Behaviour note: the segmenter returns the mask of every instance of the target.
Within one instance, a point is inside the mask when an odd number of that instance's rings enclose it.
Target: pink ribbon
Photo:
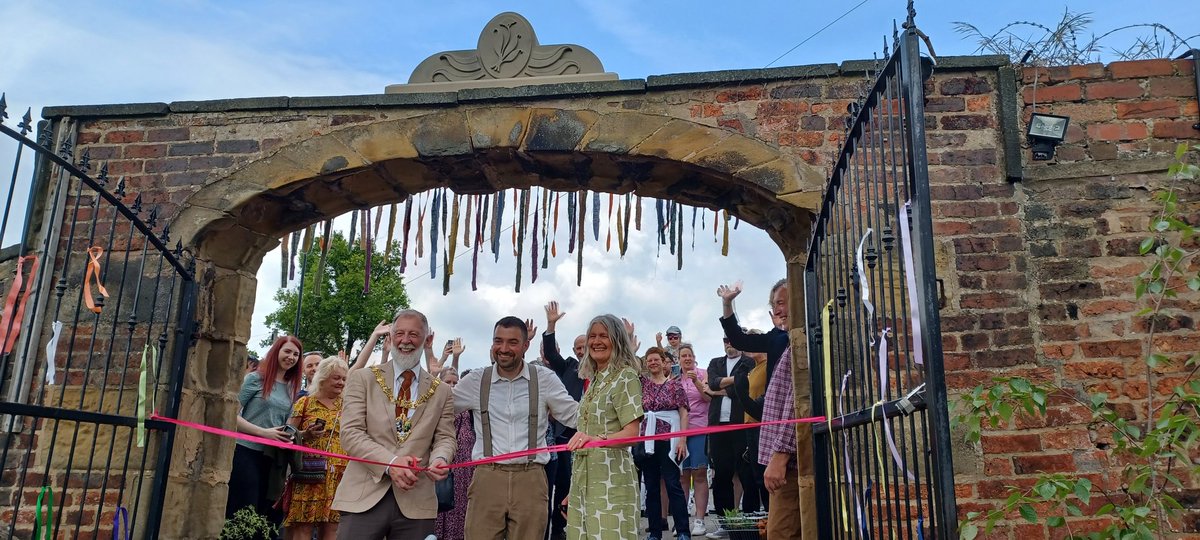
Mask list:
[[[291,443],[286,443],[273,439],[269,439],[186,421],[164,417],[153,412],[148,420],[160,421],[209,433],[224,437],[242,440],[283,449],[299,451],[322,456],[377,465],[403,468],[418,471],[426,471],[427,467],[392,464],[325,451]],[[671,438],[741,430],[769,425],[776,425],[825,422],[825,416],[811,417],[742,424],[731,424],[698,428],[661,434],[590,441],[583,448],[595,448],[624,445],[651,440],[665,440]],[[552,446],[524,450],[494,456],[478,460],[450,464],[449,468],[461,468],[497,462],[544,453],[554,453],[568,450],[566,443]]]
[[[886,328],[880,332],[879,342],[878,363],[881,388],[880,386],[881,404],[888,387],[888,369],[887,360],[888,352],[887,337],[891,332],[891,328]],[[890,420],[885,416],[880,419],[883,425],[889,449],[894,462],[900,470],[903,470],[905,474],[910,481],[915,481],[915,477],[906,467],[897,449],[890,427]]]

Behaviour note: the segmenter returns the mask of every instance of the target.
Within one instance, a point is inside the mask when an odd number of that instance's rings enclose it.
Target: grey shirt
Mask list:
[[[240,416],[254,425],[265,428],[274,428],[286,424],[291,412],[293,402],[290,393],[289,385],[285,382],[276,382],[273,386],[270,396],[266,399],[262,398],[263,381],[261,375],[257,372],[251,372],[245,376],[243,383],[238,395],[238,400],[242,407]],[[240,440],[235,443],[257,451],[262,451],[266,448],[261,444]]]

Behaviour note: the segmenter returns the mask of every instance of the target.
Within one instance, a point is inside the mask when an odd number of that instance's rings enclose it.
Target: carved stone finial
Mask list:
[[[481,33],[477,45],[477,49],[441,52],[428,57],[415,68],[407,84],[388,85],[386,93],[403,93],[453,91],[464,88],[495,87],[507,87],[564,82],[579,82],[617,79],[616,74],[604,72],[603,65],[595,54],[583,47],[571,44],[540,45],[530,22],[518,13],[504,12],[490,20]]]

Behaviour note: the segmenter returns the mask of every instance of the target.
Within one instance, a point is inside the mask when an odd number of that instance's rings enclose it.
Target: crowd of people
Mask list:
[[[595,316],[573,340],[570,355],[560,353],[556,332],[566,314],[555,301],[545,305],[545,331],[539,335],[533,320],[508,315],[494,325],[489,367],[460,371],[458,362],[466,349],[460,339],[449,340],[437,356],[428,319],[421,312],[406,308],[376,327],[353,364],[340,355],[305,352],[299,338],[280,336],[261,360],[251,359],[239,396],[238,432],[373,462],[352,461],[238,440],[234,455],[226,515],[248,506],[282,527],[287,539],[537,539],[609,539],[725,537],[729,534],[705,515],[767,511],[766,534],[772,540],[801,538],[795,426],[783,424],[621,444],[611,441],[644,435],[660,435],[696,428],[791,418],[793,409],[787,282],[781,279],[769,292],[773,328],[765,332],[744,329],[738,322],[733,305],[741,286],[718,287],[723,309],[724,352],[703,368],[677,325],[655,336],[655,345],[642,350],[632,323],[612,315]],[[384,355],[381,363],[368,365],[372,352],[382,341]],[[567,446],[562,452],[535,451],[557,443]],[[528,350],[541,337],[540,349]]]

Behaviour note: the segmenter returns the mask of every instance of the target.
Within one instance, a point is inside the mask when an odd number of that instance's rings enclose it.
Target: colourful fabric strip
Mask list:
[[[888,386],[888,339],[891,333],[891,328],[885,328],[880,333],[878,345],[878,366],[880,381],[880,406],[884,402]],[[902,470],[910,481],[915,481],[915,477],[905,465],[898,450],[890,428],[890,420],[881,416],[880,420],[883,424],[889,450],[893,460],[899,470]]]
[[[410,236],[413,202],[413,198],[411,195],[405,202],[404,214],[402,226],[401,255],[400,270],[403,275],[407,267],[408,261],[409,240]]]
[[[624,235],[623,240],[621,243],[621,255],[623,256],[627,253],[630,233],[631,217],[631,212],[635,211],[632,208],[633,197],[631,193],[627,193],[625,196],[625,202],[624,206],[625,210],[624,219]],[[636,212],[640,215],[640,205]],[[640,196],[639,198],[639,206],[640,204]]]
[[[101,313],[102,308],[96,305],[94,299],[91,288],[92,284],[94,283],[100,295],[105,298],[109,298],[109,294],[101,281],[101,267],[99,258],[103,253],[103,248],[96,246],[88,248],[87,253],[89,258],[86,269],[84,279],[84,297],[85,303],[89,310],[97,314]]]
[[[445,270],[448,283],[448,276],[454,273],[454,262],[458,240],[458,233],[460,217],[460,195],[454,195],[450,221],[449,240],[447,244],[448,250],[447,260]],[[464,238],[467,236],[464,232]]]
[[[870,299],[871,293],[869,280],[867,274],[867,267],[865,266],[863,253],[865,244],[873,232],[871,228],[868,228],[860,240],[856,250],[856,261],[858,266],[859,282],[862,303],[867,312],[868,324],[873,325],[874,307]]]
[[[38,257],[33,255],[18,257],[14,278],[4,304],[3,314],[0,318],[0,331],[4,332],[0,353],[7,354],[11,352],[21,331],[24,314],[30,294],[35,288],[38,264]],[[28,273],[24,272],[26,262],[31,263]],[[88,293],[87,298],[91,308],[91,297]],[[102,284],[99,290],[104,291]],[[24,295],[20,294],[24,287]],[[89,272],[91,267],[89,262]]]
[[[577,229],[578,233],[577,268],[577,286],[581,286],[582,281],[583,261],[583,243],[585,239],[585,232],[586,200],[585,193],[581,192],[579,198],[579,206],[578,210],[579,218],[579,223]]]
[[[45,349],[47,361],[45,372],[46,385],[51,385],[55,384],[56,374],[56,353],[63,326],[63,322],[55,320],[52,324],[52,333],[51,337],[48,341]]]
[[[576,241],[577,217],[576,219],[577,209],[577,195],[574,191],[568,194],[567,220],[568,224],[568,253],[573,253],[575,248]]]
[[[113,540],[131,540],[132,534],[129,528],[128,517],[128,510],[123,506],[118,505],[113,518]],[[123,529],[124,535],[120,534]]]
[[[48,485],[44,485],[39,493],[36,501],[33,533],[30,539],[37,540],[53,540],[53,532],[51,526],[53,519],[53,513],[54,497],[52,488]]]
[[[392,204],[390,207],[388,223],[385,244],[383,251],[384,261],[386,263],[390,256],[394,239],[394,235],[397,222],[398,208],[397,204]]]
[[[901,242],[906,283],[909,298],[910,320],[913,342],[913,359],[916,364],[924,365],[922,330],[920,322],[920,307],[922,300],[919,296],[917,287],[911,231],[909,224],[909,209],[911,200],[901,206],[899,223],[897,228],[901,233]]]
[[[440,208],[444,203],[444,199],[441,190],[435,190],[432,202],[429,240],[430,244],[429,270],[430,279],[436,279],[437,275],[439,228],[441,223],[440,214]]]
[[[592,192],[592,206],[593,204],[592,218],[593,236],[595,241],[599,241],[600,221],[600,211],[601,201],[599,192]]]
[[[137,414],[136,439],[137,448],[143,448],[145,444],[145,421],[147,410],[147,393],[151,383],[147,380],[150,376],[150,371],[157,362],[157,348],[147,343],[144,347],[141,361],[139,377],[137,405],[136,416]]]
[[[364,267],[364,280],[363,295],[369,294],[372,271],[372,261],[374,249],[374,237],[365,233],[372,230],[371,215],[369,209],[364,209],[363,212],[364,225],[363,230],[363,241],[365,254]],[[304,279],[302,274],[301,279]]]
[[[515,285],[515,292],[520,292],[520,288],[522,275],[522,258],[524,251],[525,240],[529,202],[529,192],[527,189],[513,194],[518,196],[518,211],[514,213],[515,228],[514,226],[515,251],[514,256],[516,260]]]

